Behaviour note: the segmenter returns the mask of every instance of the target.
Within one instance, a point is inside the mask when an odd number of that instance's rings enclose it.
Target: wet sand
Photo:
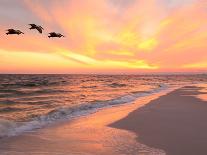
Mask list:
[[[207,101],[198,98],[199,95],[207,95],[207,92],[200,92],[203,88],[192,86],[188,86],[174,91],[167,94],[161,97],[150,102],[144,106],[132,112],[126,117],[116,122],[109,125],[111,127],[122,129],[134,132],[137,136],[137,141],[142,143],[150,147],[157,148],[161,149],[165,151],[167,155],[203,155],[207,154]]]

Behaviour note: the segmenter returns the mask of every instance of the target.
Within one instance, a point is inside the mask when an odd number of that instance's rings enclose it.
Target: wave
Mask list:
[[[111,87],[113,88],[124,87],[128,86],[126,84],[118,83],[113,83],[111,84],[107,85]]]
[[[0,103],[0,105],[12,105],[20,103],[19,102],[11,100],[12,99],[4,99],[6,100],[1,100]]]
[[[26,97],[33,96],[48,95],[58,94],[67,93],[71,93],[75,91],[70,90],[54,89],[50,88],[52,89],[47,89],[31,90],[7,90],[9,89],[5,90],[0,90],[0,98],[6,98],[6,101],[9,94],[10,97],[21,97],[28,96]]]
[[[146,92],[138,92],[136,93],[134,92],[127,95],[116,98],[111,100],[105,101],[96,101],[79,105],[78,105],[71,107],[64,107],[56,109],[50,112],[46,115],[39,116],[28,122],[17,122],[6,120],[4,120],[0,119],[0,137],[11,136],[17,135],[22,133],[36,129],[41,128],[55,122],[60,121],[71,119],[82,116],[90,114],[95,112],[98,110],[109,107],[121,105],[126,103],[130,103],[134,101],[140,97],[142,97],[154,94],[162,91],[167,89],[168,88],[165,84],[161,85],[157,88],[153,90]]]
[[[12,80],[12,81],[13,82],[9,81],[2,83],[0,83],[0,87],[3,88],[21,88],[23,87],[28,88],[44,86],[57,86],[57,85],[61,86],[66,84],[69,83],[68,81],[64,80],[52,80],[47,77],[42,77],[41,79],[39,78],[32,78],[28,80],[29,79],[25,80],[20,80],[16,81]],[[45,79],[46,78],[48,79]]]
[[[21,111],[22,109],[11,107],[6,107],[4,108],[0,108],[0,112],[2,113],[11,112],[17,111]]]

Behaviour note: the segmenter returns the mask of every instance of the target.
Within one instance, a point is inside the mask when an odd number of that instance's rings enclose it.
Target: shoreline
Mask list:
[[[199,106],[203,108],[203,102],[205,102],[197,98],[197,95],[206,94],[206,92],[200,92],[200,87],[188,86],[187,87],[175,89],[166,90],[162,92],[143,97],[129,104],[102,109],[89,115],[72,120],[66,121],[51,125],[45,128],[39,129],[35,131],[27,132],[21,135],[2,139],[0,139],[0,155],[64,155],[68,154],[73,155],[134,155],[138,154],[149,155],[160,155],[171,154],[169,150],[154,142],[157,140],[163,141],[162,135],[174,137],[176,140],[183,136],[178,137],[174,134],[168,134],[172,126],[177,130],[183,129],[182,124],[176,125],[170,121],[158,121],[167,124],[174,124],[168,128],[163,128],[164,132],[160,132],[160,136],[155,132],[150,132],[151,126],[157,127],[161,126],[155,120],[148,123],[150,116],[157,118],[152,115],[154,108],[156,111],[157,107],[160,111],[160,115],[167,114],[171,116],[174,115],[169,113],[170,108],[173,107],[173,102],[170,107],[166,102],[161,105],[157,104],[164,99],[166,101],[170,101],[168,95],[173,94],[173,100],[179,100],[179,97],[174,98],[181,91],[184,98],[189,101],[194,100],[202,102]],[[136,114],[142,111],[142,114],[146,114],[144,119]],[[188,149],[188,144],[182,144],[182,149]],[[146,141],[146,135],[150,141],[153,139],[153,144]],[[179,111],[180,105],[173,108]],[[139,127],[140,119],[142,124],[143,129]],[[194,155],[191,149],[188,155]],[[188,107],[186,104],[181,107],[181,109]],[[204,121],[203,119],[201,122],[197,121],[201,126]],[[172,155],[181,154],[172,152]],[[170,145],[174,146],[174,143],[169,143]],[[135,121],[137,125],[134,125],[133,121]],[[205,133],[200,134],[205,137]],[[189,109],[193,110],[193,106]],[[158,116],[158,120],[162,119]],[[197,134],[196,130],[193,134]],[[165,140],[165,145],[168,144]],[[193,119],[188,122],[191,123]],[[203,141],[203,147],[205,144]],[[189,138],[186,140],[190,141]],[[205,117],[207,114],[204,114]]]
[[[97,101],[96,103],[90,104],[90,102],[85,104],[82,104],[71,107],[57,108],[45,115],[43,115],[32,120],[19,123],[11,120],[12,121],[8,120],[0,119],[0,138],[7,137],[15,136],[23,134],[27,132],[33,131],[57,124],[64,122],[72,121],[74,119],[78,119],[97,112],[98,111],[118,106],[121,106],[129,104],[143,98],[144,97],[163,92],[164,92],[170,89],[165,85],[159,85],[159,87],[153,89],[148,91],[139,91],[135,92],[132,94],[128,94],[117,97],[109,100],[103,101]]]
[[[135,101],[131,103],[119,106],[110,107],[110,108],[101,109],[98,111],[89,115],[78,118],[73,120],[61,122],[38,130],[24,133],[24,134],[2,139],[0,141],[0,155],[27,155],[29,154],[34,155],[39,154],[43,155],[51,154],[49,155],[81,154],[85,155],[86,154],[94,155],[98,154],[105,155],[119,155],[125,152],[125,154],[133,154],[137,152],[162,152],[162,150],[151,148],[143,144],[136,142],[136,135],[131,132],[126,131],[108,127],[108,125],[125,117],[131,112],[153,100],[158,97],[164,95],[166,91],[148,96],[142,97]]]
[[[151,101],[143,107],[139,108],[132,112],[126,117],[109,125],[111,127],[125,130],[130,131],[136,134],[137,136],[136,140],[150,147],[156,148],[164,150],[167,154],[172,155],[184,155],[207,154],[207,147],[206,149],[207,138],[206,134],[207,128],[207,124],[205,123],[207,116],[207,101],[201,100],[197,96],[201,94],[207,94],[206,92],[198,92],[203,88],[194,86],[188,86],[175,90],[167,94],[156,99]]]

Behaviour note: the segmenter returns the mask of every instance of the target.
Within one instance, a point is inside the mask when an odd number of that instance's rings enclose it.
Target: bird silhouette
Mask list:
[[[30,30],[35,29],[40,33],[42,33],[43,29],[44,30],[41,26],[34,24],[28,24],[32,27],[29,28]]]
[[[49,37],[48,35],[49,38],[54,37],[59,37],[57,38],[65,37],[65,36],[59,33],[53,32],[49,33]]]
[[[10,34],[18,34],[16,35],[24,34],[22,31],[13,29],[9,29],[5,31],[9,31],[5,34],[9,35]]]

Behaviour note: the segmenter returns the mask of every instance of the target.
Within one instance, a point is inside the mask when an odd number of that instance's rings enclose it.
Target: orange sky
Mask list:
[[[152,72],[188,72],[207,71],[207,1],[203,0],[118,0],[21,0],[15,0],[11,1],[5,0],[0,0],[0,15],[1,19],[0,24],[1,35],[0,42],[0,73],[129,73]],[[26,34],[19,36],[6,36],[4,31],[8,28],[13,28],[22,30]],[[35,23],[43,26],[46,29],[42,35],[34,31],[29,30],[28,23]],[[46,34],[52,31],[56,31],[65,34],[67,38],[55,39],[49,39]]]

